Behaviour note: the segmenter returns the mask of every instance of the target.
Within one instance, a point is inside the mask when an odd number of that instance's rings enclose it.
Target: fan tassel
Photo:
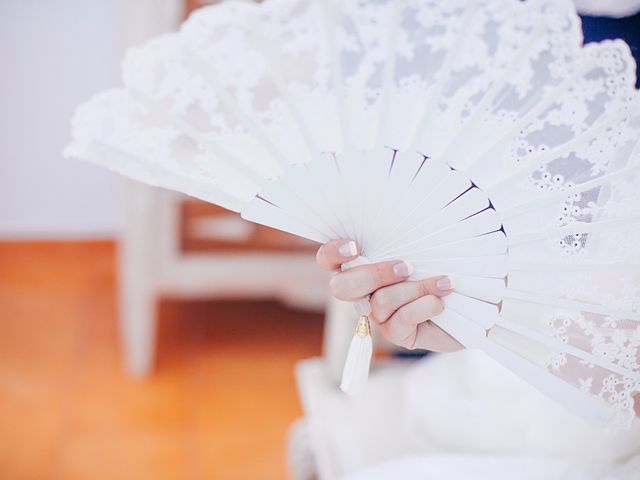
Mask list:
[[[357,395],[363,391],[368,379],[373,349],[372,344],[371,329],[368,316],[362,315],[359,319],[354,335],[349,348],[344,368],[340,387],[342,391],[349,395]]]

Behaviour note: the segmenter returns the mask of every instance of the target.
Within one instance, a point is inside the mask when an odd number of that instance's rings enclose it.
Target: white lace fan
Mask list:
[[[74,139],[66,154],[90,160],[142,181],[183,192],[241,213],[246,219],[320,242],[338,238],[355,239],[361,246],[364,263],[403,258],[414,266],[413,280],[444,273],[454,278],[456,291],[445,298],[445,312],[432,320],[469,348],[479,348],[575,412],[595,419],[632,421],[634,396],[640,392],[640,113],[635,83],[635,66],[626,44],[616,41],[582,46],[579,20],[568,0],[463,0],[361,0],[345,1],[271,0],[260,5],[230,2],[196,11],[176,34],[165,35],[130,51],[124,63],[125,88],[102,93],[80,107],[73,122]],[[368,338],[365,320],[357,332]]]

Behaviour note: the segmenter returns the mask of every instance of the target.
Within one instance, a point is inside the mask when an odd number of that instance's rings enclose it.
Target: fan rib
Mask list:
[[[576,234],[596,233],[609,230],[611,228],[624,228],[632,224],[640,223],[640,216],[618,218],[596,222],[576,222],[560,227],[555,227],[507,236],[508,242],[510,246],[515,246],[520,244],[533,242],[543,240],[554,237],[559,237]]]
[[[578,78],[584,75],[594,64],[592,59],[584,60],[575,73],[553,88],[551,92],[544,95],[542,99],[534,104],[527,112],[524,112],[518,120],[500,136],[498,140],[486,147],[477,155],[465,157],[471,160],[471,162],[458,167],[467,171],[475,165],[480,164],[479,160],[493,155],[496,150],[501,150],[502,146],[510,141],[513,136],[538,115],[543,112],[549,107],[562,95],[575,84]]]
[[[348,238],[357,241],[361,241],[354,215],[353,208],[355,204],[353,199],[355,187],[345,182],[347,177],[339,158],[335,153],[330,154],[334,159],[334,163],[336,170],[336,177],[332,184],[333,193],[339,200],[339,205],[343,206],[342,211],[346,218],[344,223],[348,226]],[[355,151],[353,150],[342,155],[349,156],[353,160],[355,157]],[[353,166],[351,163],[345,162],[347,168]]]
[[[531,262],[523,262],[511,261],[511,271],[534,271],[557,272],[565,271],[570,272],[613,270],[627,270],[633,272],[640,271],[640,263],[616,262],[605,262],[601,263],[589,262],[573,263],[569,262],[561,263],[553,263],[541,261]]]
[[[295,175],[302,171],[299,166],[290,166],[285,172],[277,181],[268,183],[262,189],[261,194],[264,198],[273,203],[279,208],[297,218],[303,219],[307,225],[312,226],[316,230],[323,233],[327,238],[337,238],[337,232],[319,211],[318,206],[317,199],[310,195],[308,190],[304,190],[310,182],[307,181],[303,183],[296,181]]]
[[[431,246],[440,246],[480,236],[484,234],[491,234],[500,230],[501,223],[499,218],[492,209],[477,207],[482,209],[473,215],[465,215],[461,218],[449,219],[446,210],[441,210],[437,212],[409,232],[398,239],[396,244],[381,253],[382,247],[376,249],[376,256],[402,255],[405,249],[422,244],[427,241],[431,242]]]
[[[446,307],[469,319],[486,331],[496,325],[538,342],[557,352],[569,353],[581,359],[598,365],[622,376],[640,380],[640,374],[620,366],[604,358],[591,353],[525,326],[515,321],[506,319],[499,314],[497,305],[459,294],[454,292],[443,299]]]
[[[162,117],[166,120],[173,126],[197,143],[210,153],[221,159],[229,169],[238,171],[253,182],[259,185],[264,182],[264,178],[259,176],[252,168],[253,167],[241,158],[234,155],[198,131],[182,118],[173,114],[167,110],[160,104],[146,94],[136,90],[131,90],[130,93],[133,98],[144,107],[151,112]]]
[[[339,236],[339,238],[348,238],[350,234],[341,215],[340,200],[339,195],[332,194],[332,189],[335,183],[333,179],[338,174],[337,167],[333,161],[329,161],[320,155],[319,161],[306,164],[305,167],[309,172],[310,177],[314,180],[304,184],[311,191],[316,193],[315,197],[320,199],[320,203],[328,208],[330,214],[336,219]]]
[[[478,8],[477,3],[468,7],[460,24],[456,33],[456,37],[453,43],[458,48],[450,48],[447,52],[440,70],[437,74],[437,81],[430,89],[423,105],[419,107],[422,111],[419,116],[419,120],[412,135],[409,143],[413,150],[421,150],[420,146],[417,144],[427,125],[433,109],[434,103],[440,96],[450,78],[453,64],[460,52],[464,50],[464,45],[467,39],[468,26],[472,22]]]
[[[378,250],[385,248],[389,242],[395,243],[396,239],[393,235],[407,223],[418,211],[422,211],[422,216],[421,224],[425,224],[435,215],[440,212],[453,196],[458,196],[460,191],[467,190],[471,183],[467,178],[460,174],[453,172],[449,175],[443,175],[430,192],[426,192],[414,206],[408,212],[401,215],[399,220],[395,221],[393,226],[388,227],[381,237],[375,239],[375,243],[379,245]],[[439,200],[439,204],[433,208],[434,198]],[[430,213],[424,215],[424,210],[427,206]]]
[[[437,245],[430,245],[418,250],[406,251],[398,252],[403,258],[408,259],[412,257],[418,257],[426,259],[435,258],[442,258],[443,256],[468,257],[480,257],[490,255],[498,255],[507,253],[507,245],[504,234],[500,231],[496,231],[488,234],[469,238],[463,238],[449,243]],[[381,258],[389,258],[395,255],[388,254]],[[451,255],[452,251],[456,255]]]
[[[281,177],[281,187],[278,191],[280,196],[274,204],[283,211],[292,215],[300,219],[304,219],[306,224],[320,232],[327,238],[335,238],[337,234],[330,224],[325,221],[323,217],[307,200],[286,181],[285,177]],[[270,192],[266,191],[262,195],[269,201]],[[284,194],[289,194],[283,198]],[[314,220],[313,224],[310,219]]]
[[[152,162],[138,157],[121,149],[93,139],[92,154],[86,158],[92,162],[113,171],[123,174],[138,181],[152,184],[158,187],[179,191],[205,201],[214,203],[232,211],[239,212],[244,205],[245,201],[225,191],[217,186],[202,182],[192,176],[184,175],[177,171],[161,167],[157,162]],[[130,167],[133,163],[144,168],[144,172],[133,171]],[[151,172],[155,173],[153,180],[148,177]],[[195,184],[199,188],[194,188]]]
[[[505,298],[509,298],[522,301],[544,305],[549,305],[561,308],[590,313],[640,322],[640,313],[631,311],[626,311],[594,304],[572,300],[559,298],[552,295],[538,294],[512,289],[507,287],[505,291]]]
[[[436,275],[451,275],[455,276],[457,274],[471,276],[476,276],[498,278],[505,278],[508,272],[508,259],[506,255],[492,255],[494,256],[474,257],[440,258],[442,259],[413,261],[412,264],[416,273],[432,272]]]
[[[624,377],[633,379],[637,381],[640,380],[640,374],[620,366],[604,358],[585,351],[568,343],[563,342],[554,338],[512,321],[507,321],[499,315],[495,321],[495,325],[516,333],[538,342],[552,349],[556,352],[570,354],[582,360],[599,366]]]
[[[376,256],[385,256],[394,251],[404,248],[406,244],[400,243],[408,237],[415,239],[415,232],[428,225],[430,228],[428,235],[435,235],[450,225],[451,221],[442,214],[447,202],[448,198],[464,187],[465,179],[460,177],[446,179],[438,184],[438,186],[428,195],[423,196],[429,200],[418,204],[421,211],[422,218],[417,225],[409,227],[408,223],[415,218],[413,215],[409,215],[404,219],[382,235],[375,239],[376,246],[374,251]],[[405,231],[394,236],[393,235],[398,230],[402,231],[402,227],[407,227]],[[436,205],[435,210],[431,206]],[[409,242],[410,245],[416,242]],[[455,184],[460,182],[460,186]],[[401,194],[406,197],[406,193]]]
[[[315,241],[319,243],[324,243],[330,240],[327,236],[310,226],[302,219],[282,210],[271,203],[261,198],[257,197],[244,206],[241,212],[242,218],[252,222],[278,229],[295,235]]]
[[[467,347],[480,349],[495,360],[522,378],[526,378],[529,383],[544,393],[555,398],[569,409],[580,412],[584,417],[603,422],[610,420],[613,415],[613,409],[598,397],[585,395],[580,389],[548,373],[537,365],[502,346],[488,339],[485,332],[480,329],[468,319],[454,312],[446,310],[432,319],[434,323],[458,340]]]
[[[326,225],[330,227],[332,233],[331,237],[334,239],[341,238],[346,238],[347,234],[340,217],[336,212],[334,205],[327,196],[324,189],[314,181],[302,181],[312,175],[312,171],[309,164],[303,164],[302,167],[298,166],[293,166],[289,168],[288,176],[293,176],[290,180],[291,189],[295,187],[298,196],[315,200],[312,209]],[[337,225],[331,227],[331,222],[326,219],[336,220]],[[300,175],[301,179],[296,178],[294,175]],[[298,190],[302,187],[303,191]]]
[[[378,119],[376,129],[376,144],[379,146],[385,146],[383,139],[387,124],[390,107],[391,93],[394,88],[394,74],[396,66],[396,53],[399,28],[398,27],[403,11],[399,1],[392,1],[392,13],[387,40],[387,47],[385,57],[382,88],[378,113]]]
[[[330,238],[338,238],[339,234],[332,226],[332,222],[327,220],[325,215],[329,213],[332,220],[335,214],[333,211],[327,212],[322,212],[322,208],[326,205],[318,201],[318,197],[310,194],[310,185],[314,182],[302,181],[300,177],[296,177],[296,175],[308,175],[308,169],[302,170],[301,166],[290,166],[279,181],[294,196],[280,203],[279,207],[285,209],[292,209],[299,212],[299,217],[307,219],[307,224],[312,219],[317,218],[322,228],[315,224],[313,225],[317,230],[322,231]]]
[[[511,173],[498,179],[494,182],[488,185],[483,185],[486,190],[491,194],[505,185],[510,184],[555,160],[561,158],[574,151],[579,147],[597,138],[605,131],[609,128],[628,119],[634,113],[626,111],[622,111],[610,115],[602,121],[581,133],[565,143],[545,152],[527,158]],[[472,172],[468,172],[470,176],[473,176]]]
[[[341,192],[345,195],[346,201],[344,205],[348,205],[347,212],[350,219],[350,223],[353,227],[354,234],[351,239],[362,245],[363,239],[362,235],[363,231],[362,226],[362,191],[360,187],[353,184],[353,180],[359,178],[364,170],[362,163],[364,159],[363,153],[354,150],[339,157],[336,156],[336,161],[340,167],[338,175],[338,180]]]
[[[477,277],[461,275],[456,275],[454,279],[455,287],[455,292],[461,295],[479,300],[496,305],[502,301],[506,284],[504,278]]]
[[[321,5],[321,10],[326,44],[330,62],[338,113],[340,128],[342,136],[342,148],[347,151],[351,149],[352,141],[348,120],[343,72],[340,64],[339,53],[335,40],[335,33],[331,22],[332,16],[331,6],[329,4],[329,0],[314,0]]]
[[[307,147],[310,158],[317,160],[319,156],[319,150],[306,122],[296,102],[285,85],[285,81],[280,72],[278,67],[282,64],[279,60],[276,52],[270,39],[260,33],[260,27],[252,20],[252,28],[248,30],[248,35],[252,44],[256,50],[262,53],[267,59],[270,66],[267,70],[268,75],[274,83],[279,93],[285,102],[287,108],[295,121],[294,123],[305,143]]]
[[[592,189],[620,180],[626,179],[630,176],[640,173],[640,165],[634,166],[624,168],[612,173],[606,174],[594,179],[580,184],[567,187],[562,190],[544,192],[537,198],[533,200],[515,205],[509,208],[498,211],[499,216],[504,220],[518,216],[534,210],[539,207],[543,207],[551,204],[556,201],[565,199],[571,195],[577,193],[583,193]]]
[[[185,59],[194,70],[210,83],[221,103],[237,118],[262,145],[272,158],[276,161],[284,168],[290,164],[286,157],[273,143],[260,125],[248,114],[244,111],[238,103],[219,82],[215,70],[201,56],[187,47],[183,47]]]
[[[491,85],[478,103],[469,117],[461,127],[459,131],[453,136],[441,151],[439,155],[443,158],[448,158],[454,145],[455,140],[461,138],[474,127],[477,126],[480,116],[495,98],[506,83],[506,79],[519,69],[525,60],[529,58],[529,54],[533,48],[539,42],[543,35],[545,28],[541,25],[537,25],[536,31],[525,45],[511,58],[507,67],[500,75],[496,74],[498,81],[493,80]]]
[[[372,230],[377,222],[384,204],[385,197],[388,187],[386,180],[389,176],[385,169],[386,164],[392,165],[398,152],[397,150],[386,147],[377,149],[370,161],[368,167],[369,186],[364,190],[367,197],[366,205],[369,205],[368,212],[369,214],[365,216],[363,224],[363,231],[362,235],[363,239],[361,246],[362,250],[368,252],[370,247],[370,239],[372,236]],[[391,154],[391,159],[388,161],[389,153]]]

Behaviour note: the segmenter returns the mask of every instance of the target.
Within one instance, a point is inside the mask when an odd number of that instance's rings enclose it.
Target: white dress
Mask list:
[[[410,368],[403,379],[403,397],[405,402],[401,407],[409,435],[417,453],[382,463],[347,477],[351,480],[367,480],[413,478],[459,480],[509,479],[526,480],[636,480],[640,479],[640,420],[636,419],[630,431],[612,432],[584,421],[538,392],[529,385],[478,351],[462,351],[457,353],[427,357]]]

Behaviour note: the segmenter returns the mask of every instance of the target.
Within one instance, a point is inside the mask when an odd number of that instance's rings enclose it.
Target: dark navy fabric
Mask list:
[[[604,40],[605,39],[623,39],[630,47],[636,61],[636,87],[640,87],[640,82],[638,79],[638,70],[637,66],[640,62],[640,13],[633,16],[617,19],[602,17],[581,16],[585,43]]]

